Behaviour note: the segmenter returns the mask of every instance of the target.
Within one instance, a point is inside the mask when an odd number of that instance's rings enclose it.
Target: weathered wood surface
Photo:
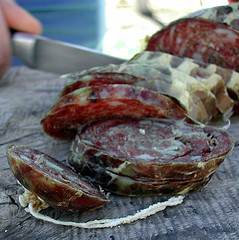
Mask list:
[[[0,118],[0,239],[19,239],[24,240],[35,239],[110,239],[217,239],[239,239],[239,148],[238,144],[239,138],[239,117],[233,118],[229,131],[235,137],[236,145],[234,149],[215,173],[208,185],[201,191],[188,194],[182,204],[165,210],[145,219],[127,225],[106,229],[84,229],[60,226],[38,220],[31,216],[19,205],[18,195],[23,190],[17,183],[8,166],[5,154],[6,147],[11,144],[24,144],[37,148],[62,161],[66,159],[69,149],[70,143],[65,141],[56,141],[45,135],[39,122],[52,105],[58,94],[67,81],[53,74],[36,71],[22,67],[10,69],[0,82],[0,107],[1,111]],[[82,222],[95,219],[112,218],[122,217],[135,212],[152,204],[165,199],[165,197],[153,197],[135,198],[121,197],[110,195],[111,202],[98,210],[81,213],[69,213],[45,209],[44,213],[58,219]]]

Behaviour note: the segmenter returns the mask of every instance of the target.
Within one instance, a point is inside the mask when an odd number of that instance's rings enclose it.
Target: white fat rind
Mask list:
[[[115,107],[120,106],[125,104],[119,101],[111,101],[107,104],[110,106]]]
[[[226,84],[228,88],[234,90],[237,94],[239,98],[239,73],[234,71],[233,71],[229,82]]]
[[[207,163],[208,162],[202,162],[202,161],[198,163],[197,166],[199,168],[204,169],[204,168]]]
[[[116,168],[112,168],[112,170],[113,172],[118,174],[122,172],[128,165],[129,165],[131,164],[127,161],[125,161]]]
[[[139,129],[139,133],[142,133],[140,134],[145,135],[145,129]]]
[[[19,195],[19,202],[21,206],[25,208],[25,211],[29,212],[29,205],[30,203],[35,212],[38,212],[49,207],[49,206],[46,202],[36,195],[30,191],[24,188],[24,190],[25,190],[23,194]]]
[[[186,61],[186,60],[182,62],[177,68],[177,70],[181,71],[189,75],[198,70],[199,66],[191,61]]]
[[[237,35],[235,34],[231,31],[224,28],[218,28],[214,31],[217,33],[222,35],[223,38],[225,34],[227,38],[232,39],[237,39]]]

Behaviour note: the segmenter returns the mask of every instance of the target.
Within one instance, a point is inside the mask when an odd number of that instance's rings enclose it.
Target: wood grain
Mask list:
[[[59,226],[38,220],[29,215],[19,204],[18,196],[23,190],[17,183],[8,166],[5,154],[6,147],[11,144],[23,144],[32,146],[64,162],[68,155],[70,142],[64,141],[56,141],[47,136],[43,132],[40,121],[52,105],[63,87],[69,80],[60,78],[56,75],[33,70],[23,67],[17,67],[10,69],[0,81],[0,176],[0,239],[28,239],[110,239],[210,239],[238,239],[239,233],[239,165],[238,157],[239,153],[239,117],[234,117],[229,131],[235,138],[236,146],[216,172],[207,186],[201,191],[188,194],[185,199],[183,204],[175,207],[168,208],[164,211],[142,220],[130,224],[108,229],[82,229],[70,227]],[[100,209],[91,212],[69,213],[47,209],[42,212],[57,219],[81,222],[95,219],[114,218],[125,216],[133,213],[154,203],[167,199],[169,197],[161,196],[138,198],[121,197],[110,195],[111,202]]]

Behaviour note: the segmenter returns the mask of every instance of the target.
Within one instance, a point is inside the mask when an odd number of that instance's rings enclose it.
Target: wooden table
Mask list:
[[[239,134],[239,117],[234,117],[229,131],[235,138],[236,143],[234,149],[215,173],[207,186],[201,191],[188,194],[182,204],[174,207],[170,207],[165,210],[145,219],[118,227],[103,229],[85,229],[61,226],[35,219],[19,205],[18,196],[22,191],[22,187],[18,185],[9,168],[5,154],[6,146],[13,144],[23,144],[31,146],[45,152],[61,161],[65,161],[69,152],[70,142],[64,141],[56,141],[45,135],[39,122],[50,108],[62,88],[69,81],[65,79],[60,79],[57,75],[36,71],[23,67],[11,68],[0,81],[0,104],[1,108],[0,121],[0,239],[27,239],[59,239],[135,239],[213,239],[239,239],[239,150],[238,146]],[[110,195],[111,202],[100,209],[91,212],[69,213],[52,210],[44,210],[43,213],[58,219],[80,222],[96,219],[115,218],[133,214],[137,211],[166,198],[162,196],[135,198]]]

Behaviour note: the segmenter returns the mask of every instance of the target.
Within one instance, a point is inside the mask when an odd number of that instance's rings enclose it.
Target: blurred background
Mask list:
[[[17,0],[15,1],[41,21],[43,25],[43,31],[42,35],[48,38],[67,42],[98,50],[104,53],[125,59],[129,59],[139,52],[142,47],[142,43],[146,36],[150,36],[160,29],[164,26],[175,20],[185,16],[193,12],[212,7],[229,4],[227,0],[60,0],[56,1],[48,0]],[[19,59],[13,58],[13,65],[23,64]]]
[[[181,17],[183,17],[190,13],[206,8],[228,4],[227,0],[155,0],[105,0],[106,6],[106,32],[103,43],[103,52],[112,55],[127,59],[131,58],[136,53],[140,50],[141,40],[145,38],[145,36],[149,36],[159,30],[165,25]]]

